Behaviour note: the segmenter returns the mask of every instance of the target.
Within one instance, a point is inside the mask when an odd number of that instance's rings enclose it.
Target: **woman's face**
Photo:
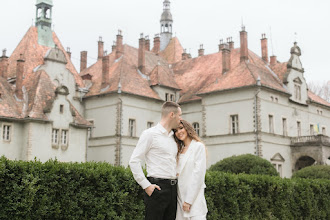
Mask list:
[[[176,137],[180,140],[183,141],[188,137],[187,131],[186,130],[182,124],[180,123],[178,127],[175,132]]]

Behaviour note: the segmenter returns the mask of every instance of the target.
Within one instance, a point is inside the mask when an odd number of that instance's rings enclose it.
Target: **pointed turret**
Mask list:
[[[38,44],[49,47],[53,47],[55,46],[52,35],[52,31],[51,27],[52,23],[52,6],[53,8],[52,0],[37,0],[36,7],[36,22],[35,24],[38,30]]]
[[[161,51],[164,50],[169,43],[172,37],[172,25],[173,21],[171,12],[170,11],[170,1],[168,0],[164,0],[163,5],[163,13],[162,13],[160,22],[161,26],[160,43],[160,49]]]

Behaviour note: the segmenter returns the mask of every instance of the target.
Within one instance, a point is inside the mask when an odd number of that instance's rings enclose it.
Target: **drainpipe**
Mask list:
[[[261,156],[259,146],[259,125],[258,108],[258,95],[260,91],[260,87],[261,83],[260,82],[260,76],[258,76],[257,83],[257,88],[256,92],[254,96],[254,110],[255,116],[254,114],[255,122],[255,138],[256,152],[256,156]]]
[[[121,151],[122,133],[122,102],[121,98],[118,98],[117,107],[117,119],[116,124],[117,122],[116,129],[116,138],[115,163],[118,166],[122,165],[121,164]]]

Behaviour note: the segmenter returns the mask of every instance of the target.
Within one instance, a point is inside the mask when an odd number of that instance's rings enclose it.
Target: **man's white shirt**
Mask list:
[[[169,179],[176,179],[176,165],[177,145],[173,136],[174,134],[172,130],[169,134],[167,131],[159,122],[155,127],[150,128],[146,130],[142,133],[130,159],[129,164],[134,177],[138,184],[144,189],[151,185],[151,184],[146,178],[143,172],[142,167],[142,162],[146,161],[147,175],[149,177]]]

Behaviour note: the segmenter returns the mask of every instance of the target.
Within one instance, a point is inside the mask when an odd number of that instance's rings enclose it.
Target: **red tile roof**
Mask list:
[[[14,91],[11,87],[7,80],[2,77],[0,77],[0,95],[1,93],[0,102],[0,117],[13,118],[21,118],[21,109],[23,105],[24,104],[17,102],[14,95]]]
[[[110,63],[108,89],[101,88],[102,82],[102,59],[99,60],[93,65],[81,72],[80,75],[83,76],[88,74],[92,75],[92,82],[93,84],[89,92],[86,97],[107,93],[119,91],[161,100],[157,93],[150,87],[150,83],[157,83],[156,77],[156,71],[158,76],[157,78],[161,80],[160,84],[171,87],[178,88],[173,79],[174,77],[165,60],[161,57],[147,50],[145,54],[146,58],[146,75],[138,71],[138,49],[132,47],[124,44],[123,56],[116,60],[115,59],[115,51],[108,55]],[[161,65],[161,71],[157,71],[155,69],[159,62]]]
[[[38,44],[38,36],[37,27],[32,26],[29,29],[16,48],[13,52],[9,59],[8,64],[9,62],[8,71],[8,77],[11,78],[16,76],[16,70],[17,60],[20,59],[20,54],[22,54],[25,61],[24,68],[24,76],[29,73],[33,71],[36,67],[44,63],[44,57],[48,51],[52,48],[44,46]],[[63,46],[54,32],[53,33],[53,39],[58,48],[62,50],[64,53],[68,62],[66,66],[69,71],[72,72],[79,87],[84,87],[82,79],[79,76],[75,68],[70,59]]]
[[[231,50],[231,69],[223,75],[222,70],[222,52],[198,57],[173,64],[173,70],[176,76],[176,80],[182,91],[182,96],[179,102],[184,102],[190,100],[194,94],[201,94],[247,86],[256,85],[259,77],[260,79],[261,85],[278,90],[283,92],[287,92],[277,74],[259,57],[251,51],[249,51],[249,61],[245,62],[240,62],[240,48]]]
[[[318,96],[310,91],[308,91],[308,95],[312,102],[314,102],[330,107],[330,103]]]
[[[173,37],[170,41],[166,48],[158,54],[161,56],[170,64],[178,62],[182,60],[182,54],[184,51],[184,50],[179,41],[177,37]]]

